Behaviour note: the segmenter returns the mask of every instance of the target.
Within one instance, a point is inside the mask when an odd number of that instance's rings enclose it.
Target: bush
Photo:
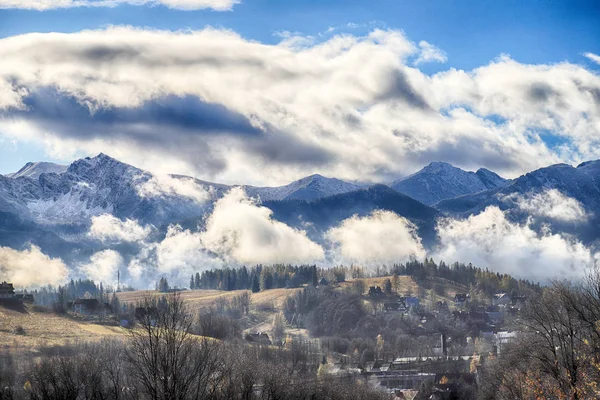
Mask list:
[[[23,326],[20,325],[16,327],[14,331],[16,335],[25,335],[26,333],[26,332]]]
[[[262,302],[264,303],[260,303],[256,304],[256,310],[260,312],[274,312],[275,310],[275,306],[273,302]]]
[[[200,313],[197,324],[195,326],[194,332],[201,336],[210,337],[223,340],[229,338],[239,338],[242,334],[242,330],[236,319],[230,317],[226,315],[220,314],[212,309],[208,311]]]

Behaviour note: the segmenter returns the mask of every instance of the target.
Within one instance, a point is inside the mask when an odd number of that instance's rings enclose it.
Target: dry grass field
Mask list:
[[[302,289],[296,289],[274,289],[256,293],[251,293],[251,311],[250,315],[244,316],[237,321],[245,332],[268,332],[271,330],[273,318],[282,308],[287,297]],[[212,306],[219,300],[228,300],[243,293],[245,291],[231,291],[227,292],[214,290],[189,290],[180,292],[181,297],[186,303],[191,311],[194,313]],[[154,291],[135,291],[131,292],[124,292],[118,293],[119,301],[129,303],[136,303],[149,296],[162,296],[165,294]],[[297,330],[296,334],[306,334],[305,330]]]
[[[228,300],[243,293],[245,291],[227,291],[229,292],[214,290],[190,290],[179,292],[181,297],[186,303],[191,311],[195,312],[213,305],[217,300],[222,299]],[[277,309],[281,307],[286,298],[301,289],[273,289],[267,291],[256,293],[251,293],[251,305],[255,308],[259,306],[271,304]],[[165,294],[154,291],[147,290],[145,291],[140,291],[124,292],[118,293],[118,297],[121,302],[136,303],[149,296],[162,296]]]
[[[128,331],[119,327],[108,326],[75,320],[67,316],[60,316],[50,312],[36,312],[34,307],[26,307],[24,313],[0,307],[0,350],[9,350],[15,352],[34,352],[43,347],[59,346],[79,341],[99,340],[105,337],[126,336]]]

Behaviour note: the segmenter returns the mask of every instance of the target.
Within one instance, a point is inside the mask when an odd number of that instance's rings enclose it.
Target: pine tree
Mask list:
[[[191,290],[192,290],[196,289],[194,277],[194,275],[192,275],[190,279],[190,286],[189,286]]]
[[[259,280],[257,275],[254,275],[253,281],[252,284],[252,292],[255,293],[259,292],[260,290],[260,285]]]
[[[273,286],[273,275],[268,268],[264,268],[261,273],[261,277],[260,286],[263,290],[268,290],[272,288]]]
[[[157,286],[157,290],[161,292],[167,292],[169,291],[169,287],[167,279],[164,277],[162,277],[159,282]]]
[[[390,294],[392,293],[392,284],[390,279],[386,279],[384,282],[384,292],[389,295]]]

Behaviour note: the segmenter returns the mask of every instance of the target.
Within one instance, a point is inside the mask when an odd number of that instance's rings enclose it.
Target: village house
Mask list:
[[[0,285],[0,299],[13,299],[15,295],[14,287],[12,283],[8,283],[4,280]]]
[[[506,306],[510,304],[511,304],[511,300],[510,296],[506,293],[496,293],[493,298],[493,304],[496,306]]]
[[[405,300],[406,307],[410,309],[418,308],[420,304],[419,298],[417,297],[406,297]]]
[[[486,314],[488,322],[494,325],[499,325],[503,323],[504,317],[502,312],[496,311],[487,311]]]
[[[271,345],[272,343],[267,333],[260,332],[258,333],[250,333],[245,336],[246,341],[257,344],[264,345]]]
[[[494,335],[494,344],[497,356],[502,352],[502,350],[505,348],[512,342],[516,339],[517,335],[516,332],[500,331]]]
[[[15,294],[14,297],[14,299],[20,301],[24,303],[31,303],[31,304],[35,302],[33,294]]]
[[[470,299],[470,295],[468,294],[460,293],[456,293],[455,296],[454,301],[454,305],[457,307],[465,307],[467,306]]]
[[[102,303],[96,299],[91,299],[81,298],[77,299],[73,302],[68,303],[68,307],[75,313],[79,314],[92,315],[105,315],[110,313],[110,305],[106,303]]]

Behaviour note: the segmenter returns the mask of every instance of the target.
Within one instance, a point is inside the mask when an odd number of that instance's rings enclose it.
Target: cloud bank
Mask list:
[[[539,217],[543,217],[564,222],[582,222],[588,219],[588,215],[581,203],[575,199],[562,194],[558,189],[551,189],[540,193],[535,193],[529,196],[513,195],[509,195],[504,199],[516,202],[519,209],[526,212],[531,215]]]
[[[16,288],[26,288],[62,284],[66,281],[68,274],[68,268],[62,260],[58,259],[53,259],[41,252],[39,247],[33,245],[28,249],[21,251],[6,247],[0,247],[0,275],[2,279],[13,283]]]
[[[234,188],[215,204],[213,211],[204,221],[203,228],[195,231],[175,225],[169,227],[163,239],[155,242],[143,241],[138,253],[128,259],[126,269],[133,285],[152,285],[158,277],[165,276],[175,283],[186,284],[190,275],[209,269],[247,265],[284,263],[295,264],[317,263],[322,266],[353,263],[365,266],[385,265],[430,257],[450,263],[455,261],[470,262],[479,267],[510,274],[516,277],[538,280],[566,277],[581,277],[586,270],[600,260],[600,256],[569,235],[551,233],[548,227],[536,223],[536,218],[551,218],[563,221],[578,221],[585,215],[577,202],[553,191],[530,196],[537,213],[521,224],[511,222],[500,208],[492,205],[480,213],[464,219],[443,218],[438,220],[437,229],[439,244],[429,252],[423,246],[414,224],[393,212],[378,210],[365,217],[352,216],[324,233],[323,247],[308,238],[305,232],[272,219],[272,212],[247,196],[241,188]],[[87,264],[80,266],[79,272],[98,281],[113,282],[118,268],[124,267],[125,261],[115,250],[104,250],[93,255]],[[107,226],[116,225],[115,231],[124,230],[123,237],[143,237],[144,228],[134,225],[126,229],[120,226],[123,222],[102,216],[98,219],[108,221]],[[526,208],[526,199],[513,199]]]
[[[358,263],[364,265],[388,264],[404,262],[410,259],[422,259],[426,253],[416,232],[416,226],[406,219],[392,212],[379,210],[366,217],[354,216],[345,220],[338,226],[329,230],[326,234],[326,239],[334,244],[334,253],[336,257],[340,257],[345,263]]]
[[[470,262],[477,266],[509,274],[518,277],[542,280],[549,278],[583,276],[585,268],[593,266],[596,259],[592,252],[581,243],[573,239],[556,234],[534,231],[529,222],[522,225],[510,222],[498,207],[492,205],[480,213],[463,220],[445,219],[438,224],[438,232],[440,239],[440,245],[434,257],[448,261],[460,260],[464,262]]]
[[[141,226],[136,221],[128,219],[123,221],[109,214],[103,214],[98,216],[93,216],[91,220],[91,226],[87,236],[106,242],[133,242],[142,241],[148,237],[152,230],[152,228],[148,226]]]
[[[132,279],[153,280],[162,275],[173,277],[178,281],[186,283],[192,273],[219,267],[264,264],[295,264],[312,263],[324,260],[324,251],[320,246],[309,239],[304,231],[295,229],[272,218],[272,210],[257,204],[255,200],[248,197],[240,187],[230,190],[224,197],[217,201],[212,212],[205,221],[205,228],[196,232],[173,225],[169,227],[165,236],[161,241],[145,244],[139,254],[130,261],[128,270]]]
[[[272,211],[266,207],[260,206],[253,200],[247,197],[242,188],[233,188],[229,193],[215,204],[214,211],[206,221],[206,228],[201,237],[203,244],[211,251],[239,263],[245,264],[270,263],[291,263],[295,264],[310,263],[324,259],[324,253],[322,248],[307,237],[306,232],[292,228],[287,225],[272,218]]]
[[[168,175],[154,175],[150,179],[136,187],[139,195],[143,197],[160,197],[177,196],[186,198],[202,204],[211,198],[211,193],[207,188],[200,184],[196,183],[194,179],[179,177],[175,177]]]
[[[124,264],[124,259],[116,250],[104,250],[93,254],[88,263],[83,265],[79,269],[79,273],[96,282],[102,282],[105,284],[116,284],[117,280],[117,272]]]
[[[227,183],[278,184],[317,172],[350,180],[388,181],[403,176],[431,161],[446,161],[467,169],[485,167],[509,177],[560,161],[574,163],[600,157],[600,78],[597,73],[572,63],[524,65],[504,55],[468,72],[451,68],[430,76],[420,70],[414,60],[443,62],[447,57],[431,43],[410,41],[401,31],[376,29],[365,35],[338,34],[320,39],[295,35],[273,45],[248,40],[229,30],[209,28],[197,31],[172,32],[128,27],[113,27],[74,33],[34,33],[0,39],[0,130],[6,138],[41,143],[54,158],[71,159],[77,154],[105,151],[127,162],[155,172],[191,175]]]
[[[172,9],[185,10],[194,10],[211,9],[217,11],[228,11],[232,9],[234,5],[240,2],[237,0],[0,0],[0,9],[25,9],[43,11],[55,9],[59,9],[81,7],[116,7],[121,5],[144,6],[164,6]]]

